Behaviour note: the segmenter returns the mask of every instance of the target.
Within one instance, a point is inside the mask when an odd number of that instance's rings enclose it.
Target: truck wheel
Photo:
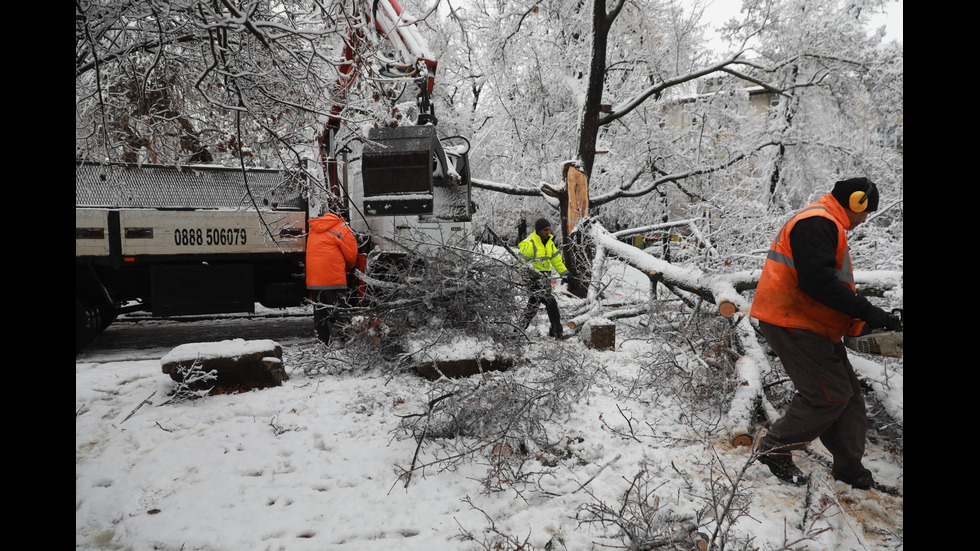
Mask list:
[[[83,298],[76,296],[76,354],[94,339],[102,329],[101,317],[97,308],[94,303]]]

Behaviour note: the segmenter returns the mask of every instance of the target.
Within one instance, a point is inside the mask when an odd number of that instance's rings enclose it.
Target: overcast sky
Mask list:
[[[875,28],[884,25],[886,26],[886,40],[896,40],[903,43],[903,8],[904,0],[898,0],[890,3],[887,15],[876,17],[872,20],[872,27]]]
[[[886,41],[895,40],[903,43],[903,10],[904,0],[894,0],[889,3],[887,15],[876,16],[872,19],[871,27],[876,28],[882,26],[886,26]],[[709,29],[714,28],[731,18],[739,15],[741,4],[741,0],[714,0],[706,12],[709,23]]]

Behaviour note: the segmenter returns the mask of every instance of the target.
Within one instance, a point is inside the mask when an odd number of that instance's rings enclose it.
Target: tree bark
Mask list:
[[[605,0],[594,0],[593,19],[593,41],[587,89],[580,132],[578,151],[581,172],[585,174],[586,182],[590,181],[595,160],[602,105],[602,94],[604,86],[609,32],[613,22],[622,8],[624,0],[615,0],[612,10],[607,12]],[[585,248],[571,232],[568,216],[569,210],[569,193],[567,182],[565,188],[555,196],[559,199],[562,225],[562,243],[563,259],[570,273],[569,292],[582,298],[587,294],[589,266],[590,262]],[[587,187],[584,195],[588,197]]]
[[[604,86],[609,31],[623,4],[623,0],[617,0],[611,11],[607,12],[606,7],[606,0],[595,0],[593,15],[593,39],[592,56],[590,61],[589,78],[584,107],[578,151],[582,166],[582,170],[591,181],[595,159],[602,103],[602,94]]]

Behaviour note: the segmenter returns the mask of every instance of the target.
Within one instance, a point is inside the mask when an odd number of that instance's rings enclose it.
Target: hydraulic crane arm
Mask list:
[[[412,65],[402,66],[409,71],[404,76],[417,76],[420,69],[424,66],[425,74],[425,91],[429,94],[433,93],[437,62],[416,24],[408,22],[404,15],[401,7],[397,0],[374,0],[372,11],[377,31],[383,36],[398,50],[403,59],[411,61]]]
[[[402,59],[402,62],[388,62],[382,71],[391,76],[415,79],[420,87],[417,99],[419,113],[419,124],[436,122],[430,100],[434,87],[437,62],[415,23],[406,16],[397,0],[357,0],[355,16],[361,15],[380,37],[388,41]],[[337,138],[342,124],[341,115],[347,94],[357,76],[361,58],[352,45],[363,41],[363,31],[351,28],[344,53],[346,58],[339,68],[340,72],[335,92],[336,99],[322,133],[317,138],[320,162],[329,193],[335,197],[343,197],[337,166],[338,143]],[[349,219],[346,209],[334,204],[330,209]],[[363,7],[370,10],[362,12]]]

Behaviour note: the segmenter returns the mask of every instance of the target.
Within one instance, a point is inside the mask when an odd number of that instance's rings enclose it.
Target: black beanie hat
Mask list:
[[[534,223],[535,231],[539,231],[543,229],[551,226],[550,222],[544,218],[540,218]]]
[[[836,182],[833,189],[832,194],[844,208],[850,210],[850,197],[853,193],[858,191],[867,192],[867,207],[864,211],[869,212],[877,210],[879,199],[879,192],[877,186],[865,177],[859,177]]]

